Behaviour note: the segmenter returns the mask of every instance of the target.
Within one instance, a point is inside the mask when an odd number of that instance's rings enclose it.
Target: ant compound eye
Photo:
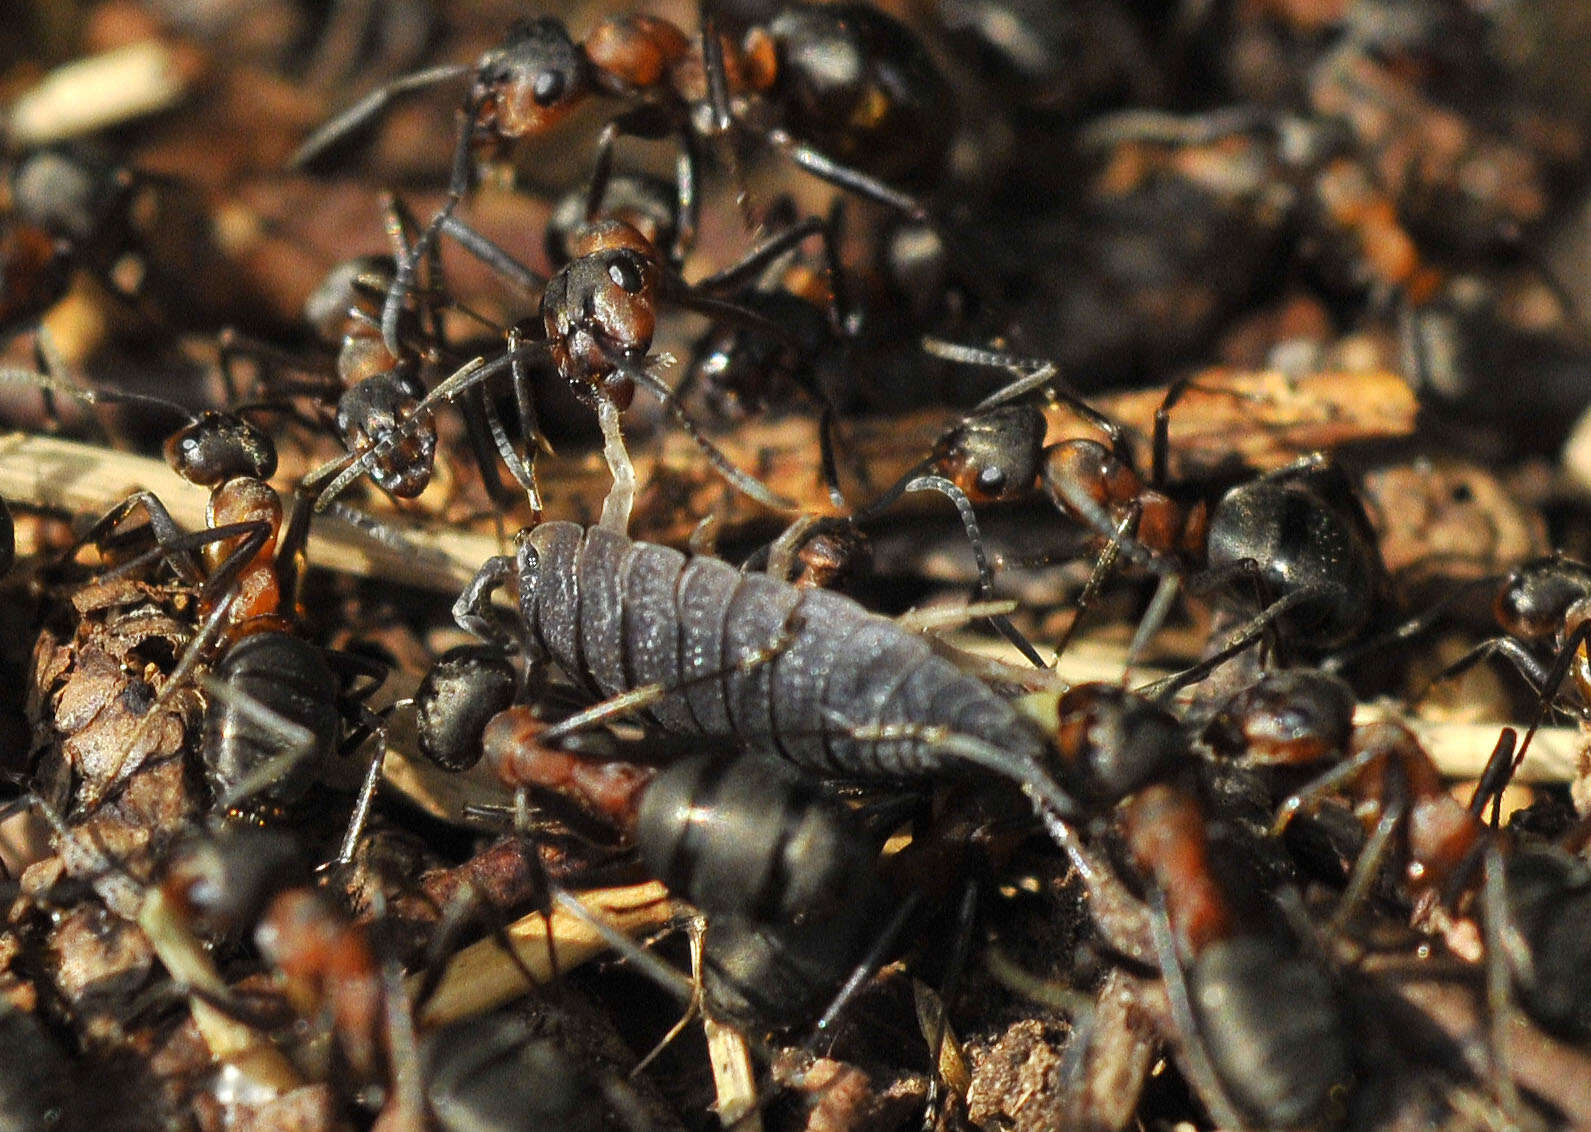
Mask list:
[[[548,70],[537,73],[532,86],[532,96],[537,105],[545,107],[558,101],[564,94],[567,85],[565,77],[561,72]]]
[[[1007,477],[1004,470],[996,466],[987,466],[978,472],[976,480],[977,487],[982,491],[991,494],[997,494],[1004,490],[1007,482]]]
[[[626,292],[633,295],[639,293],[642,289],[644,281],[641,273],[636,264],[625,258],[614,260],[608,267],[608,274],[611,280]]]

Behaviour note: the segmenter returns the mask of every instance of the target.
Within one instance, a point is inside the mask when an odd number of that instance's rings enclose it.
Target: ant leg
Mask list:
[[[534,459],[534,437],[527,435],[527,457],[522,461],[509,437],[494,400],[487,396],[482,405],[490,434],[498,456],[503,462],[516,482],[525,493],[532,513],[532,523],[540,523],[542,515],[542,502],[535,476]]]
[[[367,822],[381,778],[388,749],[388,717],[400,704],[394,704],[381,715],[362,709],[363,722],[375,739],[376,745],[350,817],[350,821],[333,865],[346,866],[352,861]]]
[[[473,177],[471,142],[479,108],[473,98],[467,98],[461,111],[459,137],[454,153],[448,189],[442,205],[422,232],[409,253],[399,261],[382,309],[380,325],[383,343],[394,357],[402,356],[398,336],[398,327],[405,302],[412,289],[419,262],[427,257],[444,224],[457,208],[469,190]]]
[[[1141,513],[1141,507],[1135,505],[1130,507],[1098,558],[1082,591],[1073,603],[1074,615],[1055,648],[1057,664],[1082,623],[1083,616],[1114,569],[1123,540],[1134,535]],[[1137,650],[1129,649],[1130,661],[1138,655]],[[1140,624],[1140,631],[1148,620],[1147,616]]]
[[[779,582],[788,582],[794,569],[794,559],[799,549],[814,532],[814,528],[823,520],[817,515],[803,514],[792,521],[768,548],[764,572]]]
[[[687,435],[729,485],[759,504],[775,511],[797,511],[800,507],[795,502],[777,494],[753,477],[737,468],[720,449],[707,438],[674,396],[672,390],[653,374],[644,370],[627,371],[637,383],[658,398]],[[627,465],[631,480],[630,492],[633,499],[634,486],[633,468]],[[605,501],[602,525],[607,527],[607,505]],[[605,455],[607,451],[608,428],[604,423]],[[614,410],[613,429],[617,437],[617,411]],[[599,422],[601,407],[607,400],[599,397]],[[628,520],[628,502],[624,514]],[[615,477],[615,489],[619,485]]]
[[[438,230],[439,234],[448,236],[463,250],[521,291],[532,294],[540,293],[548,280],[520,261],[511,253],[464,220],[451,213],[443,216]]]
[[[110,536],[135,509],[142,505],[146,513],[150,529],[160,547],[180,547],[184,536],[163,503],[152,492],[140,491],[119,503],[94,523],[62,555],[62,562],[70,562],[84,546],[98,543]],[[182,579],[195,587],[203,584],[203,575],[187,549],[174,549],[166,558]],[[125,570],[137,567],[125,565],[117,569]],[[136,562],[141,566],[146,559]]]
[[[373,91],[317,129],[294,152],[288,160],[288,167],[292,169],[302,168],[312,163],[343,138],[359,129],[384,110],[399,96],[458,78],[469,77],[472,68],[465,65],[454,64],[434,67],[397,78]]]
[[[766,267],[793,249],[808,237],[826,234],[825,222],[817,218],[808,218],[769,238],[746,253],[739,261],[692,284],[692,290],[705,294],[719,294],[737,291],[753,283]]]
[[[497,441],[501,430],[500,420],[493,429],[493,414],[488,408],[489,398],[486,386],[482,385],[469,390],[460,398],[460,411],[465,424],[465,435],[470,453],[489,499],[501,514],[517,505],[518,497],[513,489],[501,480],[495,459],[503,448]]]
[[[844,216],[844,198],[835,197],[823,227],[823,250],[826,270],[829,277],[830,300],[828,305],[831,328],[838,336],[849,337],[857,333],[856,314],[851,305],[850,297],[845,286],[842,259]]]
[[[1352,780],[1377,760],[1388,757],[1386,748],[1378,746],[1370,746],[1352,757],[1339,763],[1306,784],[1285,799],[1279,807],[1270,830],[1272,837],[1280,836],[1298,813]]]
[[[1459,584],[1431,606],[1389,630],[1325,658],[1320,665],[1323,670],[1333,674],[1341,673],[1357,660],[1365,656],[1378,654],[1386,649],[1411,639],[1429,630],[1448,609],[1477,590],[1492,590],[1502,580],[1500,576],[1488,576]],[[1450,666],[1437,679],[1456,674]]]
[[[947,1039],[951,1042],[953,1054],[959,1057],[948,1021],[945,1000],[952,998],[965,971],[975,922],[978,884],[974,878],[965,885],[956,916],[956,928],[941,990],[936,994],[914,978],[913,983],[915,1014],[929,1053],[929,1084],[925,1110],[932,1113],[936,1109],[944,1080],[945,1046]]]
[[[1591,639],[1591,619],[1586,619],[1577,625],[1567,634],[1542,682],[1537,706],[1533,719],[1522,740],[1511,766],[1516,770],[1523,762],[1534,735],[1544,721],[1565,679],[1569,674],[1582,650]]]
[[[1216,668],[1256,643],[1271,629],[1279,618],[1303,601],[1313,596],[1309,590],[1297,590],[1280,598],[1230,634],[1217,651],[1181,672],[1137,689],[1138,693],[1157,701],[1167,700],[1178,690],[1201,680]]]
[[[1510,956],[1520,956],[1528,960],[1529,950],[1510,923],[1504,866],[1499,845],[1493,840],[1484,850],[1482,882],[1482,925],[1485,953],[1486,1004],[1489,1026],[1487,1045],[1493,1086],[1498,1104],[1511,1127],[1521,1127],[1523,1116],[1521,1099],[1515,1085],[1509,1053],[1510,1031],[1514,1019],[1515,1009],[1510,989]]]
[[[669,254],[670,262],[676,266],[682,264],[694,242],[699,228],[700,208],[700,193],[699,188],[703,158],[697,135],[689,122],[687,110],[676,131],[680,147],[676,160],[676,195],[677,217],[675,238]],[[736,161],[731,149],[731,162]]]
[[[883,965],[910,917],[915,912],[922,895],[914,891],[906,896],[884,926],[882,931],[815,1024],[812,1035],[804,1045],[809,1052],[816,1052],[814,1048],[818,1040],[831,1034],[842,1012]]]
[[[452,619],[463,630],[484,643],[508,650],[525,651],[524,626],[514,614],[495,605],[492,600],[492,593],[519,577],[515,560],[501,554],[487,559],[463,589],[452,607]]]
[[[712,112],[712,127],[718,134],[728,133],[733,123],[728,77],[722,41],[718,28],[717,14],[711,2],[701,5],[699,48],[707,80],[708,104]]]
[[[993,598],[993,579],[979,525],[970,500],[953,482],[939,475],[923,475],[911,480],[904,488],[904,492],[937,491],[946,496],[957,509],[973,551],[979,578],[979,598],[987,602]],[[990,625],[1037,668],[1048,668],[1032,644],[1004,615],[1000,614],[987,619]]]
[[[638,970],[683,1003],[689,1003],[693,997],[691,981],[645,949],[640,947],[629,937],[596,916],[572,893],[558,886],[553,886],[551,898],[554,905],[592,929],[609,946],[635,965]]]
[[[773,129],[765,135],[768,143],[805,171],[831,184],[891,208],[920,223],[930,224],[931,220],[926,206],[916,198],[895,188],[872,176],[835,160],[811,147],[796,141],[783,129]]]
[[[1351,871],[1349,880],[1331,915],[1329,930],[1334,934],[1342,934],[1364,903],[1386,860],[1395,836],[1403,829],[1406,810],[1402,803],[1387,808],[1364,843]]]
[[[1495,655],[1509,661],[1533,693],[1540,695],[1548,679],[1548,667],[1519,641],[1511,637],[1499,636],[1482,641],[1435,674],[1425,688],[1426,693],[1434,685],[1460,674],[1481,661]]]
[[[1475,791],[1467,808],[1468,815],[1477,821],[1481,820],[1486,808],[1490,803],[1492,812],[1489,824],[1495,829],[1500,823],[1500,810],[1503,791],[1515,772],[1515,748],[1517,733],[1511,728],[1505,726],[1501,731],[1493,752],[1489,757],[1476,784]]]
[[[238,362],[245,358],[255,361],[261,371],[266,365],[300,373],[312,372],[311,364],[279,347],[251,336],[230,325],[220,331],[217,340],[217,365],[228,405],[235,406],[244,400],[237,378]],[[318,383],[304,386],[303,393],[335,399],[342,389],[341,384],[328,378]],[[262,397],[269,386],[261,372],[257,372],[251,387],[250,397]],[[288,386],[289,394],[300,391],[297,384]]]

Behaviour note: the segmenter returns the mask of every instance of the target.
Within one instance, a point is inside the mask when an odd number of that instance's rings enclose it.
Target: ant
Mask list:
[[[397,499],[415,498],[425,490],[433,474],[438,437],[433,419],[418,410],[426,395],[421,368],[446,356],[449,348],[441,324],[440,264],[432,259],[430,288],[412,295],[399,313],[395,349],[382,336],[379,320],[384,302],[410,245],[411,216],[396,198],[389,196],[385,203],[386,225],[394,247],[391,256],[361,256],[335,265],[304,302],[304,318],[322,342],[336,350],[336,382],[288,383],[287,395],[305,394],[336,405],[330,422],[348,451],[363,453],[362,464],[380,489]],[[488,493],[499,508],[513,507],[517,498],[499,479],[493,458],[500,455],[536,512],[541,506],[532,457],[521,458],[511,444],[492,400],[481,389],[471,389],[462,396],[462,411],[472,454]],[[307,365],[265,345],[228,333],[222,343],[223,374],[229,374],[231,361],[238,353],[251,353],[301,371]],[[534,400],[519,382],[514,390],[521,434],[530,445],[540,438]]]
[[[140,916],[156,945],[174,933],[194,930],[226,938],[248,933],[261,956],[275,969],[291,1001],[303,1014],[324,1014],[348,1068],[362,1082],[376,1081],[384,1053],[391,1062],[388,1014],[401,997],[390,993],[382,962],[366,930],[311,880],[297,841],[278,831],[233,826],[215,834],[197,835],[173,850],[158,886],[158,913]]]
[[[1122,816],[1127,846],[1134,863],[1153,880],[1155,942],[1173,1019],[1183,1036],[1188,1074],[1221,1127],[1298,1127],[1330,1114],[1351,1082],[1355,1043],[1349,1010],[1326,971],[1298,945],[1275,930],[1249,922],[1216,875],[1210,858],[1204,811],[1194,794],[1167,783],[1154,783],[1129,798]]]
[[[164,443],[168,464],[187,482],[211,488],[206,529],[185,535],[153,492],[136,492],[92,524],[67,554],[70,558],[84,545],[106,543],[135,510],[143,509],[156,546],[115,566],[102,580],[124,575],[158,558],[194,589],[201,625],[145,716],[145,725],[160,717],[159,708],[211,654],[218,640],[226,644],[200,683],[211,700],[201,749],[219,805],[239,817],[268,815],[302,798],[340,742],[341,719],[351,713],[361,721],[350,742],[362,741],[370,731],[384,733],[384,723],[362,706],[386,676],[383,666],[350,653],[330,653],[294,634],[310,509],[302,496],[286,522],[281,498],[267,480],[276,469],[276,451],[268,436],[241,415],[208,410],[196,415],[169,401],[137,394],[78,387],[48,375],[7,370],[7,374],[90,404],[125,403],[157,408],[189,420]],[[374,788],[373,775],[365,784],[361,805]],[[200,550],[204,571],[192,555]],[[137,748],[139,733],[126,746]]]
[[[398,445],[438,402],[456,397],[506,368],[521,382],[523,363],[532,351],[545,351],[578,398],[595,409],[614,486],[604,503],[602,524],[613,529],[626,529],[638,485],[624,442],[618,415],[630,405],[638,386],[657,396],[715,469],[734,488],[771,510],[793,511],[796,506],[739,469],[702,433],[667,385],[651,371],[648,355],[662,305],[666,302],[696,312],[749,325],[778,338],[789,338],[788,332],[759,314],[713,296],[720,287],[736,285],[742,277],[822,228],[815,220],[796,225],[751,251],[739,264],[690,285],[671,272],[651,242],[631,224],[611,219],[587,225],[573,241],[571,258],[547,283],[540,299],[542,340],[526,338],[523,327],[510,328],[506,354],[492,362],[472,361],[431,390],[401,426],[384,434],[375,444],[313,473],[307,481],[321,491],[315,507],[323,507],[374,460]]]
[[[1495,830],[1497,800],[1515,768],[1516,732],[1504,728],[1467,806],[1453,798],[1432,759],[1406,727],[1390,722],[1358,726],[1343,760],[1287,799],[1275,819],[1278,830],[1332,789],[1345,789],[1368,835],[1334,919],[1340,925],[1363,900],[1388,853],[1398,845],[1414,920],[1446,929],[1455,950],[1473,952],[1473,942],[1450,930],[1449,914],[1462,913],[1472,897],[1480,914],[1489,979],[1511,978],[1525,1012],[1546,1029],[1579,1042],[1591,1034],[1591,982],[1586,981],[1587,950],[1581,934],[1556,931],[1554,925],[1572,923],[1591,896],[1591,872],[1573,851],[1573,842],[1584,840],[1584,829],[1573,829],[1563,845],[1518,842]],[[1488,804],[1494,808],[1491,825],[1483,818]],[[1502,995],[1490,991],[1494,1004]]]
[[[401,269],[393,291],[399,296],[409,288],[416,265],[470,189],[472,152],[543,134],[594,94],[614,98],[630,106],[604,128],[587,197],[587,220],[595,219],[610,173],[613,147],[620,134],[679,140],[676,185],[679,221],[669,262],[678,264],[694,240],[699,196],[700,137],[746,130],[821,179],[924,220],[923,204],[897,186],[931,182],[943,171],[951,90],[913,35],[893,18],[867,6],[785,3],[765,22],[747,26],[739,46],[719,34],[716,11],[707,6],[700,27],[700,65],[706,70],[708,125],[704,127],[680,81],[682,66],[692,61],[690,36],[666,20],[643,15],[609,17],[577,45],[562,21],[547,16],[513,25],[502,42],[471,66],[444,66],[407,76],[382,87],[316,132],[295,154],[294,164],[304,164],[385,108],[395,96],[441,82],[470,78],[447,197]],[[731,95],[741,93],[760,99],[773,113],[774,125],[761,125],[749,109],[737,109]],[[383,335],[391,342],[391,317],[383,316]]]
[[[142,257],[131,225],[130,210],[139,182],[131,171],[80,148],[48,147],[18,158],[8,170],[9,210],[0,228],[0,334],[7,335],[36,322],[67,293],[75,270],[86,269],[115,296],[130,303],[137,299],[142,279]]]

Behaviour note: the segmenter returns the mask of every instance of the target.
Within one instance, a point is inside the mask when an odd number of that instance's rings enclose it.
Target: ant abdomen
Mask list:
[[[206,715],[202,752],[218,799],[243,791],[251,806],[287,806],[301,799],[318,778],[337,746],[342,721],[336,701],[339,683],[320,648],[300,638],[276,631],[247,635],[231,647],[214,667],[213,680],[236,696],[214,696]],[[287,728],[271,728],[256,717],[259,707],[302,731],[302,739],[287,733]]]
[[[646,790],[639,809],[635,840],[649,871],[709,914],[723,912],[766,923],[785,923],[803,916],[830,916],[854,893],[857,877],[870,873],[878,848],[849,809],[827,795],[787,763],[767,756],[746,756],[728,763],[701,757],[677,763],[659,773]]]
[[[1326,972],[1283,939],[1265,935],[1243,934],[1206,943],[1188,972],[1189,995],[1210,1060],[1235,1104],[1259,1126],[1292,1128],[1324,1116],[1352,1079],[1345,1009]]]
[[[1525,1009],[1540,1025],[1571,1040],[1582,1041],[1591,1035],[1591,946],[1584,926],[1591,920],[1591,868],[1583,861],[1555,848],[1517,849],[1506,857],[1504,867],[1509,925],[1521,936],[1529,955],[1528,969],[1514,972],[1514,983]]]

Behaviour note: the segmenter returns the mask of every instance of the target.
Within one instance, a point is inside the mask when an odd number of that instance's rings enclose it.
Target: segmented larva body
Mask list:
[[[610,697],[651,683],[677,688],[647,710],[663,731],[732,739],[748,746],[769,748],[817,774],[855,778],[908,778],[946,772],[959,762],[936,737],[940,732],[970,738],[1001,755],[999,766],[977,758],[986,768],[1021,782],[1042,778],[1043,738],[1005,698],[933,651],[925,640],[843,596],[819,589],[803,589],[762,574],[743,573],[724,562],[630,539],[605,528],[547,521],[524,535],[536,556],[534,579],[522,579],[521,609],[533,644],[595,697]],[[736,667],[771,648],[775,653],[760,665]]]

